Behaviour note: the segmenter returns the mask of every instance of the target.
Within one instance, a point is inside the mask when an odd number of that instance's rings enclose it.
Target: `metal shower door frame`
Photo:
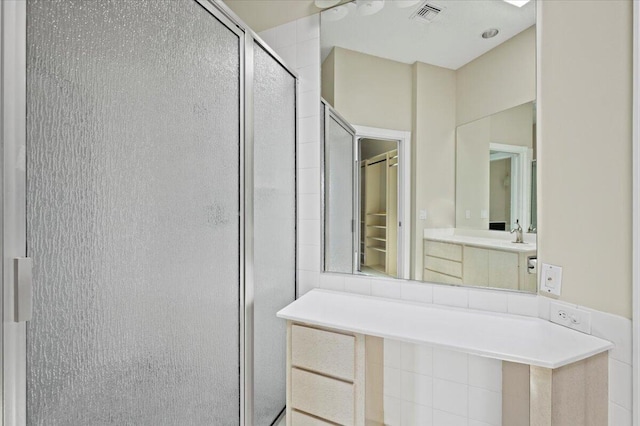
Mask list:
[[[26,426],[26,322],[14,322],[14,277],[13,258],[27,257],[26,194],[26,24],[26,0],[1,0],[0,5],[0,88],[2,99],[0,114],[0,185],[1,195],[0,223],[2,262],[2,290],[0,294],[0,310],[4,323],[0,330],[0,339],[2,343],[0,377],[1,411],[0,426]],[[288,67],[281,58],[220,0],[193,0],[239,37],[240,72],[239,169],[240,200],[239,205],[240,226],[239,334],[239,353],[240,425],[253,426],[253,299],[254,293],[253,264],[253,163],[254,132],[253,111],[253,53],[255,43],[259,43],[295,80],[295,99],[298,103],[298,74]],[[295,128],[296,146],[298,138],[297,113],[296,107]],[[295,278],[297,298],[297,274]]]

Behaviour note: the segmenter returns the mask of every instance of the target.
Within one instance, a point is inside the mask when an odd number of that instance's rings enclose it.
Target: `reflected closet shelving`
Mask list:
[[[398,175],[398,150],[392,150],[361,161],[361,175],[363,179],[361,206],[361,246],[364,257],[362,261],[363,265],[387,275],[397,276],[397,197]]]

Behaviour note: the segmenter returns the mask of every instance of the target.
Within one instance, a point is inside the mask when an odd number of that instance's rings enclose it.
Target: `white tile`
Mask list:
[[[467,417],[468,413],[468,386],[463,384],[448,381],[439,379],[433,379],[433,408],[463,417]]]
[[[549,310],[550,302],[554,300],[546,296],[540,295],[538,297],[538,317],[542,319],[549,320]]]
[[[397,280],[385,280],[371,279],[371,295],[378,297],[392,298],[399,299],[401,296],[401,282]]]
[[[279,48],[276,52],[288,67],[294,70],[297,68],[297,52],[296,45],[292,45],[288,46]]]
[[[302,220],[320,220],[320,198],[319,194],[301,194],[297,197],[298,199],[298,218]]]
[[[298,297],[299,297],[314,289],[319,287],[319,278],[320,274],[317,272],[306,271],[302,270],[298,270],[298,280],[297,284],[298,288]]]
[[[433,416],[431,408],[410,402],[402,401],[401,425],[406,426],[432,426],[432,416]]]
[[[628,364],[632,364],[632,321],[622,317],[581,307],[581,308],[591,312],[591,334],[612,342],[616,345],[610,352],[610,357],[617,360]]]
[[[433,285],[433,303],[435,304],[458,307],[468,307],[468,290],[465,288],[443,285]]]
[[[318,117],[320,113],[320,97],[319,90],[315,90],[302,93],[300,93],[298,107],[298,118],[312,117],[310,116]]]
[[[391,397],[385,396],[383,401],[384,407],[384,424],[390,426],[401,426],[401,419],[402,405],[400,399]]]
[[[314,142],[310,143],[299,144],[297,147],[297,169],[316,168],[320,167],[320,148],[319,143]]]
[[[302,245],[297,249],[299,249],[297,254],[298,260],[298,269],[309,271],[320,272],[320,245]]]
[[[502,422],[502,396],[500,392],[495,392],[473,387],[469,387],[469,418],[490,424],[496,426],[501,426]]]
[[[423,303],[433,303],[433,285],[425,283],[410,283],[406,282],[401,284],[401,298],[404,300]]]
[[[444,349],[434,348],[433,351],[433,375],[437,378],[464,384],[468,384],[468,354]]]
[[[320,115],[309,117],[299,118],[298,122],[299,130],[299,144],[316,143],[319,147],[320,137]],[[320,167],[319,163],[317,167]]]
[[[298,69],[308,66],[313,65],[320,67],[320,38],[314,38],[298,43],[297,46],[297,63]]]
[[[402,399],[402,371],[394,368],[385,366],[383,374],[384,374],[384,379],[383,392],[385,396],[389,396],[398,398]]]
[[[297,38],[297,43],[302,42],[311,39],[320,37],[320,29],[319,14],[315,14],[313,15],[296,20]]]
[[[442,411],[434,409],[432,410],[433,416],[433,426],[468,426],[468,420],[467,418]]]
[[[399,369],[403,369],[404,367],[402,364],[402,343],[398,341],[389,339],[384,339],[384,366]]]
[[[431,407],[433,400],[433,378],[429,376],[406,371],[401,371],[401,398],[403,401],[407,401]]]
[[[367,295],[371,295],[371,286],[370,279],[363,276],[346,276],[345,279],[345,291],[353,293]]]
[[[320,86],[320,68],[317,64],[313,64],[302,68],[298,68],[298,72],[300,81],[300,93],[303,93],[315,90],[319,90]]]
[[[538,296],[534,294],[530,295],[511,293],[507,294],[508,312],[513,314],[536,317],[538,316]]]
[[[298,188],[298,194],[320,194],[320,168],[309,168],[298,170],[298,176],[297,180]]]
[[[502,361],[500,360],[476,356],[474,355],[469,355],[468,360],[468,383],[469,385],[497,392],[501,392],[502,388]]]
[[[474,309],[505,313],[507,312],[507,293],[488,290],[482,290],[480,289],[476,290],[469,290],[469,295],[468,304],[469,308]]]
[[[320,276],[319,286],[323,289],[330,290],[340,291],[344,291],[344,275],[336,274],[332,274],[322,273]]]
[[[278,30],[276,44],[276,46],[273,46],[276,51],[281,48],[297,44],[296,29],[296,23],[297,22],[293,21],[276,27]]]
[[[632,426],[632,411],[624,408],[614,403],[609,403],[609,411],[610,418],[609,425],[614,426]]]
[[[298,220],[298,239],[299,245],[320,245],[320,232],[321,220]]]
[[[274,48],[278,43],[278,29],[279,28],[276,27],[262,31],[258,33],[259,36],[269,47]]]
[[[613,402],[628,410],[632,410],[632,369],[631,365],[609,358],[609,399]]]
[[[403,368],[409,371],[425,375],[433,376],[433,348],[428,346],[403,342],[401,349],[401,356]]]

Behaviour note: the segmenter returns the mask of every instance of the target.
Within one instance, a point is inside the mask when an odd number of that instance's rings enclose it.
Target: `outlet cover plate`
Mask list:
[[[548,294],[553,294],[559,297],[561,293],[562,277],[562,267],[554,265],[543,263],[542,265],[540,283],[540,292]]]
[[[591,313],[571,306],[555,302],[551,302],[549,306],[549,317],[550,321],[569,328],[588,334],[591,334]]]

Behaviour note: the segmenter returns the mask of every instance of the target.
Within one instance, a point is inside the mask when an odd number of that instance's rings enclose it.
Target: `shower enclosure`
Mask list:
[[[1,2],[2,52],[3,329],[3,425],[271,425],[279,419],[285,407],[285,326],[274,314],[295,299],[295,204],[296,75],[220,2],[205,0],[21,0]]]

